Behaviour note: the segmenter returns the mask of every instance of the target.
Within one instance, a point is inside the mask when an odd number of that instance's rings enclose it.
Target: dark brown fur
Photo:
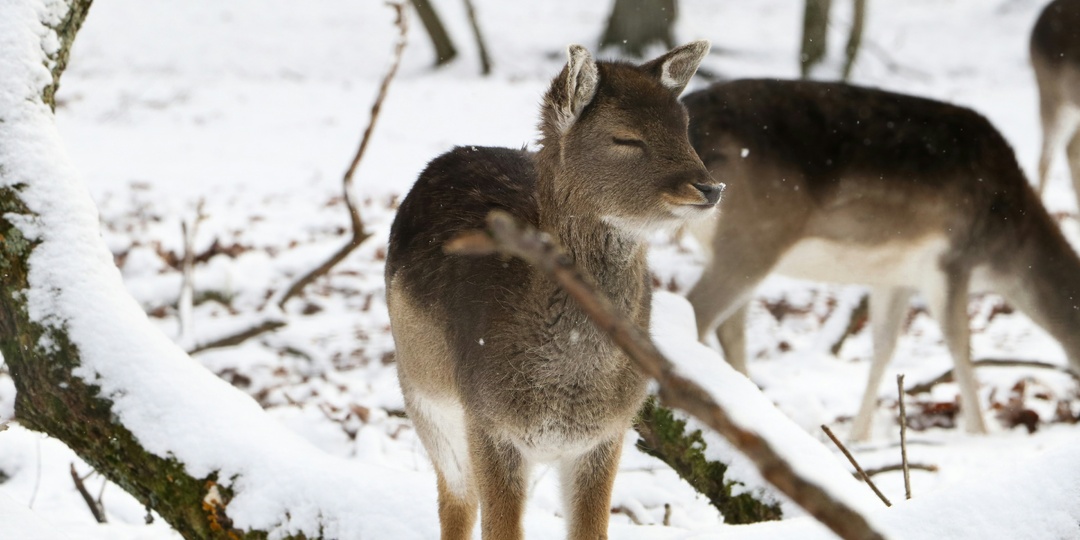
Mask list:
[[[694,305],[703,339],[721,321],[726,321],[717,332],[728,358],[745,371],[742,331],[745,305],[756,284],[781,264],[799,263],[786,258],[799,245],[843,246],[850,258],[836,258],[831,268],[815,267],[813,278],[876,285],[870,304],[875,316],[875,361],[855,436],[862,439],[869,435],[869,414],[884,365],[891,353],[909,294],[916,289],[928,294],[931,312],[941,323],[959,372],[970,372],[965,298],[973,280],[1004,295],[1062,342],[1074,365],[1080,367],[1080,314],[1071,298],[1080,298],[1080,261],[1027,182],[1008,143],[984,117],[968,109],[930,100],[844,84],[773,80],[743,80],[714,86],[683,98],[691,116],[690,139],[716,179],[728,184],[725,207],[716,222],[710,247],[714,255],[702,279],[688,297]],[[899,262],[912,265],[913,277],[878,275],[865,269],[877,263],[857,260],[873,251],[901,254]],[[982,420],[974,406],[974,381],[961,376],[969,429],[982,430]],[[932,261],[903,262],[926,252],[934,257]]]
[[[552,280],[517,259],[445,256],[441,246],[458,233],[482,228],[488,211],[499,208],[552,235],[622,311],[643,328],[648,328],[650,293],[644,232],[681,225],[690,214],[705,215],[715,201],[714,183],[686,139],[686,112],[676,99],[680,89],[660,84],[662,71],[689,79],[707,45],[687,45],[643,66],[605,62],[593,64],[584,49],[571,49],[571,62],[552,83],[541,112],[541,149],[538,153],[498,148],[459,147],[431,162],[403,202],[392,228],[386,268],[388,302],[399,353],[399,375],[408,408],[438,473],[443,538],[461,538],[470,528],[479,499],[484,538],[519,538],[529,467],[537,461],[557,460],[563,475],[571,538],[606,538],[609,498],[623,435],[644,397],[645,379]],[[467,445],[439,422],[445,408],[451,423],[463,420]],[[453,450],[467,448],[467,465]]]

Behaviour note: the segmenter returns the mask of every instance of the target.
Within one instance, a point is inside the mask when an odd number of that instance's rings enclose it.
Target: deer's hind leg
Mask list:
[[[978,397],[978,385],[971,359],[970,338],[970,323],[967,312],[970,271],[966,269],[945,268],[939,284],[927,291],[927,302],[931,313],[939,322],[946,343],[953,359],[955,378],[960,388],[961,410],[965,423],[965,429],[970,433],[982,434],[987,432]]]
[[[867,383],[859,410],[855,418],[849,438],[854,441],[865,441],[870,438],[874,413],[877,407],[877,395],[888,363],[892,356],[908,310],[912,290],[900,287],[875,287],[870,294],[870,321],[873,340],[873,354]]]
[[[569,516],[567,539],[572,540],[606,540],[610,510],[611,493],[620,458],[623,436],[621,435],[603,442],[581,455],[565,459],[559,465],[566,510]]]
[[[527,495],[527,484],[530,466],[520,451],[512,442],[498,438],[476,422],[469,422],[469,441],[471,462],[476,472],[476,480],[480,496],[482,540],[521,540],[524,536],[522,523]]]
[[[459,404],[446,400],[434,400],[406,391],[406,404],[411,419],[435,469],[437,477],[439,515],[442,540],[462,540],[470,538],[475,524],[478,507],[478,493],[469,454],[463,410]]]

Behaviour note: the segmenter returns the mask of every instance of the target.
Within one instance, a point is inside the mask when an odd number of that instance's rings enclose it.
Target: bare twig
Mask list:
[[[612,508],[611,511],[613,513],[618,513],[626,515],[630,520],[630,521],[636,525],[642,525],[646,524],[636,512],[629,507],[624,505],[623,505]]]
[[[1062,366],[1046,362],[1011,359],[984,359],[972,361],[973,367],[1030,367],[1054,370],[1065,373],[1080,381],[1080,377],[1069,368]],[[912,395],[930,391],[937,384],[953,381],[954,374],[954,370],[951,368],[930,381],[915,385],[904,390],[905,394]]]
[[[353,192],[353,176],[368,146],[374,128],[390,85],[399,67],[407,41],[408,24],[405,14],[405,4],[400,2],[386,2],[396,13],[395,23],[399,31],[391,65],[383,79],[377,96],[372,106],[370,120],[364,132],[359,146],[343,178],[343,191],[351,222],[352,236],[349,242],[332,255],[324,262],[295,281],[277,301],[278,308],[283,308],[286,302],[299,293],[311,282],[327,273],[366,240],[371,236],[365,229],[359,211],[359,204]]]
[[[903,464],[892,464],[894,465],[889,465],[865,470],[866,475],[871,477],[878,474],[902,470],[904,466]],[[920,470],[932,472],[936,472],[940,469],[937,465],[931,464],[909,463],[907,466],[909,470]],[[858,473],[854,474],[858,477]]]
[[[861,43],[865,24],[866,8],[866,0],[853,0],[853,9],[852,22],[848,41],[845,48],[845,62],[843,68],[841,80],[848,81],[858,53]]]
[[[868,484],[868,485],[887,507],[891,507],[891,503],[877,487],[848,450],[826,425],[822,425],[821,428],[845,456],[854,467],[859,477]]]
[[[468,233],[449,241],[444,249],[450,253],[480,255],[498,252],[522,258],[551,277],[570,295],[597,326],[609,335],[643,373],[657,380],[661,400],[667,405],[679,408],[698,419],[723,436],[755,463],[763,477],[842,538],[849,539],[882,539],[861,514],[841,501],[837,500],[820,486],[799,476],[768,442],[755,432],[742,428],[729,415],[702,387],[678,374],[671,362],[664,357],[640,329],[615,310],[608,299],[598,292],[591,278],[585,276],[576,269],[567,255],[554,245],[550,237],[528,226],[522,226],[507,212],[492,211],[487,220],[490,236],[482,232]]]
[[[199,226],[206,217],[204,210],[205,199],[200,199],[196,208],[196,215],[189,225],[187,220],[181,221],[181,228],[184,251],[181,268],[182,279],[179,297],[177,301],[177,308],[179,327],[179,338],[181,345],[185,348],[189,348],[194,339],[193,326],[194,283],[195,239]]]
[[[94,498],[90,494],[86,488],[83,480],[76,471],[74,463],[70,464],[70,474],[77,490],[92,513],[97,523],[108,523],[104,511],[104,510]]]
[[[911,500],[911,495],[910,471],[908,463],[906,444],[906,437],[907,421],[904,397],[903,374],[897,375],[897,383],[899,406],[900,438],[901,455],[906,499]]]
[[[396,17],[395,23],[398,29],[398,38],[395,45],[391,65],[383,79],[377,96],[372,106],[370,120],[362,136],[360,144],[343,177],[342,183],[344,199],[349,215],[351,227],[351,236],[348,242],[340,248],[321,264],[304,274],[281,292],[271,297],[267,303],[281,310],[289,300],[297,295],[312,282],[325,275],[370,237],[370,233],[366,231],[360,213],[360,205],[353,192],[355,172],[367,148],[391,82],[396,74],[407,42],[408,25],[403,2],[387,2],[395,11]],[[249,339],[284,326],[285,322],[278,320],[265,320],[257,325],[208,343],[194,346],[188,353],[193,354],[210,349],[237,345]]]
[[[271,319],[264,321],[258,325],[248,328],[236,333],[210,342],[197,345],[192,348],[187,354],[194,354],[207,351],[207,350],[238,345],[254,337],[277,329],[283,327],[286,323],[280,320]]]

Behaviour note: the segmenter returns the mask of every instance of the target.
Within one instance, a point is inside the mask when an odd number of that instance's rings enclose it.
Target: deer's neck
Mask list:
[[[1008,267],[999,288],[1009,300],[1049,333],[1062,345],[1073,369],[1080,373],[1080,259],[1051,218],[1044,212],[1033,213],[1041,226],[1029,228],[1021,238],[1018,247],[1001,258]]]
[[[593,278],[601,291],[610,298],[617,307],[627,310],[627,314],[633,314],[645,293],[645,278],[647,274],[646,243],[639,237],[619,229],[604,221],[595,209],[595,201],[577,201],[572,187],[575,181],[589,181],[569,177],[557,167],[544,167],[541,164],[538,189],[539,228],[553,237],[574,262],[577,268]]]

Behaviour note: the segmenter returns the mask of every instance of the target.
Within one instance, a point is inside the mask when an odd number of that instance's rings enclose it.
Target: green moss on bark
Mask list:
[[[55,53],[49,56],[50,65],[46,66],[50,68],[53,81],[43,89],[42,94],[43,102],[55,111],[55,94],[58,89],[61,76],[67,65],[71,46],[77,33],[84,21],[93,0],[66,0],[69,8],[64,18],[56,26],[50,27],[56,34],[60,42],[60,46]]]
[[[640,436],[636,446],[643,451],[665,462],[696,490],[707,497],[710,501],[723,515],[727,524],[742,524],[773,520],[778,520],[783,516],[778,503],[765,503],[747,492],[732,496],[732,488],[742,483],[724,479],[727,468],[725,464],[707,459],[704,454],[706,444],[699,429],[687,434],[685,421],[677,419],[672,411],[657,404],[651,397],[642,409],[635,427]]]
[[[64,327],[47,327],[31,321],[27,311],[24,291],[28,289],[28,261],[37,244],[26,238],[8,217],[14,215],[34,217],[20,198],[21,185],[12,183],[4,166],[0,163],[0,351],[16,387],[16,417],[23,426],[46,433],[62,441],[99,472],[134,496],[149,509],[153,509],[186,539],[266,539],[265,531],[240,531],[232,529],[226,511],[233,492],[226,486],[218,486],[220,504],[208,503],[206,496],[217,480],[215,475],[205,478],[193,478],[185,472],[183,464],[174,458],[153,455],[140,446],[135,437],[113,413],[111,400],[101,394],[99,387],[72,374],[80,362],[79,350],[69,339]],[[52,28],[56,33],[61,47],[47,61],[54,80],[42,90],[41,99],[51,107],[55,107],[54,96],[67,61],[71,44],[90,7],[91,0],[67,0],[70,9],[64,18]],[[38,179],[17,179],[30,182]]]

